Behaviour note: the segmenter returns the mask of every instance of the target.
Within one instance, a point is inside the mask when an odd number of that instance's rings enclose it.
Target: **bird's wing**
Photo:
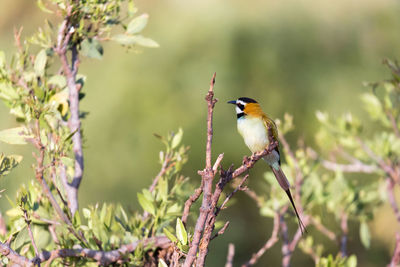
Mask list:
[[[274,121],[270,118],[267,115],[263,114],[263,119],[264,125],[266,128],[268,135],[270,132],[268,131],[271,131],[273,139],[279,142],[278,136],[278,132],[277,127]],[[280,166],[281,162],[280,157],[279,144],[275,149],[277,152],[279,156],[279,160],[278,161]],[[270,139],[269,135],[268,138],[269,139]]]

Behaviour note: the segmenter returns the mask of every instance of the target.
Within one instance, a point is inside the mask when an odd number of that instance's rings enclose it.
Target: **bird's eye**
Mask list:
[[[242,110],[244,110],[244,105],[240,103],[237,103],[237,107],[238,107]]]

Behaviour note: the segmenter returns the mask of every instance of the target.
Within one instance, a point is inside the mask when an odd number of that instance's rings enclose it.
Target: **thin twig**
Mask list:
[[[341,225],[342,235],[340,245],[340,252],[342,257],[347,257],[347,243],[348,227],[348,223],[347,221],[348,217],[346,213],[344,212],[342,212],[341,217]]]
[[[38,248],[35,242],[33,234],[31,228],[30,223],[31,225],[31,221],[29,218],[26,210],[24,209],[23,208],[24,218],[24,219],[27,225],[28,232],[31,242],[35,252],[35,258],[33,261],[36,266],[36,264],[40,267],[40,260],[38,260],[39,252]]]
[[[397,222],[400,224],[400,213],[399,208],[397,204],[395,196],[394,191],[395,182],[391,179],[389,177],[387,178],[386,179],[387,185],[388,199],[391,206],[396,217]]]
[[[211,237],[211,241],[212,240],[221,235],[224,234],[225,231],[229,225],[230,222],[228,220],[224,225],[218,232],[214,234],[215,235]]]
[[[310,217],[311,223],[312,224],[316,227],[315,228],[323,234],[332,241],[336,241],[337,240],[336,235],[335,233],[324,226],[323,224],[312,217]]]
[[[153,181],[149,189],[150,192],[153,192],[160,178],[165,174],[168,169],[168,166],[170,159],[169,157],[166,157],[163,163],[160,171],[156,176]]]
[[[279,240],[278,236],[280,225],[280,214],[279,212],[275,212],[274,219],[274,223],[273,230],[271,236],[267,241],[257,252],[253,254],[250,260],[242,265],[242,267],[248,267],[253,265],[256,264],[260,257],[269,249]]]
[[[183,265],[183,267],[191,267],[196,257],[197,252],[200,242],[201,237],[207,217],[212,208],[211,207],[212,186],[212,182],[214,177],[214,173],[212,169],[211,161],[212,151],[213,124],[212,124],[214,104],[218,101],[213,98],[214,94],[213,89],[214,89],[215,79],[216,73],[214,73],[210,83],[210,87],[207,95],[206,96],[206,100],[208,105],[207,128],[206,158],[206,164],[205,169],[201,172],[202,180],[204,180],[203,187],[203,198],[199,216],[197,220],[193,237],[187,256]]]
[[[321,164],[325,169],[333,171],[340,171],[350,173],[374,173],[377,171],[377,167],[374,165],[369,165],[362,162],[358,160],[356,160],[349,164],[341,164],[333,161],[329,161],[321,158],[318,158],[318,155],[316,151],[311,148],[307,147],[307,151],[310,155],[310,156],[313,160],[317,160],[318,159],[321,163]]]
[[[226,197],[224,201],[221,205],[217,210],[217,215],[219,211],[220,210],[224,209],[224,208],[226,204],[233,196],[237,191],[242,190],[244,182],[246,181],[249,176],[250,175],[246,174],[237,187]]]
[[[227,259],[225,266],[226,267],[233,267],[233,261],[235,252],[235,248],[234,244],[230,243],[228,246],[228,250]]]
[[[187,223],[188,215],[189,217],[190,208],[194,202],[198,199],[203,191],[203,184],[204,182],[202,178],[201,183],[201,184],[199,188],[195,189],[194,193],[190,196],[186,202],[185,201],[184,209],[182,217],[182,221],[185,225]]]
[[[394,267],[399,266],[400,262],[400,235],[398,232],[396,235],[396,242],[394,251],[390,264],[389,263],[388,267]]]

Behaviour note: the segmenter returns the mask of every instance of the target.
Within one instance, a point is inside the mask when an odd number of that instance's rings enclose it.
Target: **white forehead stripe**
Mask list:
[[[247,103],[241,100],[237,100],[236,103],[238,103],[244,106],[247,104]]]

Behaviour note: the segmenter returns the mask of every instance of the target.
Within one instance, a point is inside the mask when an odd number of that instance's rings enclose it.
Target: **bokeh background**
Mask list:
[[[336,115],[349,111],[364,117],[359,95],[366,89],[361,82],[381,80],[389,76],[381,62],[383,58],[400,58],[400,3],[395,0],[324,0],[242,1],[238,0],[202,1],[184,1],[136,0],[140,13],[150,13],[150,21],[143,35],[153,38],[161,45],[159,49],[145,49],[131,54],[116,44],[106,44],[103,61],[85,60],[81,65],[81,72],[88,76],[84,91],[87,95],[81,104],[83,109],[90,112],[83,124],[85,140],[85,172],[80,191],[81,207],[106,201],[119,202],[132,209],[139,209],[136,193],[148,185],[159,170],[158,153],[162,146],[152,133],[165,134],[182,126],[184,133],[184,143],[191,147],[189,160],[183,172],[195,186],[201,181],[196,171],[204,167],[206,105],[204,99],[212,73],[217,71],[216,96],[219,100],[215,110],[214,156],[225,151],[224,166],[240,164],[243,156],[250,154],[237,132],[234,109],[225,102],[244,95],[257,99],[272,118],[282,118],[285,112],[293,114],[296,130],[287,137],[292,145],[300,137],[312,146],[314,133],[319,128],[315,116],[315,110],[323,110]],[[207,266],[224,266],[228,242],[236,243],[235,263],[239,264],[248,259],[270,236],[271,220],[260,216],[254,203],[242,194],[231,208],[222,212],[222,217],[232,222],[224,236],[213,242]],[[384,206],[370,225],[373,235],[371,249],[365,250],[360,244],[357,225],[350,224],[349,253],[357,253],[360,266],[383,266],[389,262],[394,244],[394,218],[389,208]],[[13,28],[24,26],[23,36],[28,36],[43,23],[45,15],[35,6],[35,1],[17,0],[0,0],[0,49],[10,54],[13,50]],[[0,143],[0,152],[24,154],[24,161],[11,175],[0,181],[0,187],[7,189],[6,194],[13,200],[16,187],[33,177],[31,147],[13,147]],[[253,171],[248,185],[261,195],[265,187],[262,176],[267,167],[261,163]],[[257,266],[279,266],[281,258],[280,242],[273,249],[266,253]],[[2,103],[0,109],[0,129],[14,127],[16,122]],[[312,261],[297,250],[293,258],[293,266],[312,266]],[[3,212],[10,206],[4,196],[0,201],[0,207]],[[336,251],[334,244],[329,244],[326,251]]]

